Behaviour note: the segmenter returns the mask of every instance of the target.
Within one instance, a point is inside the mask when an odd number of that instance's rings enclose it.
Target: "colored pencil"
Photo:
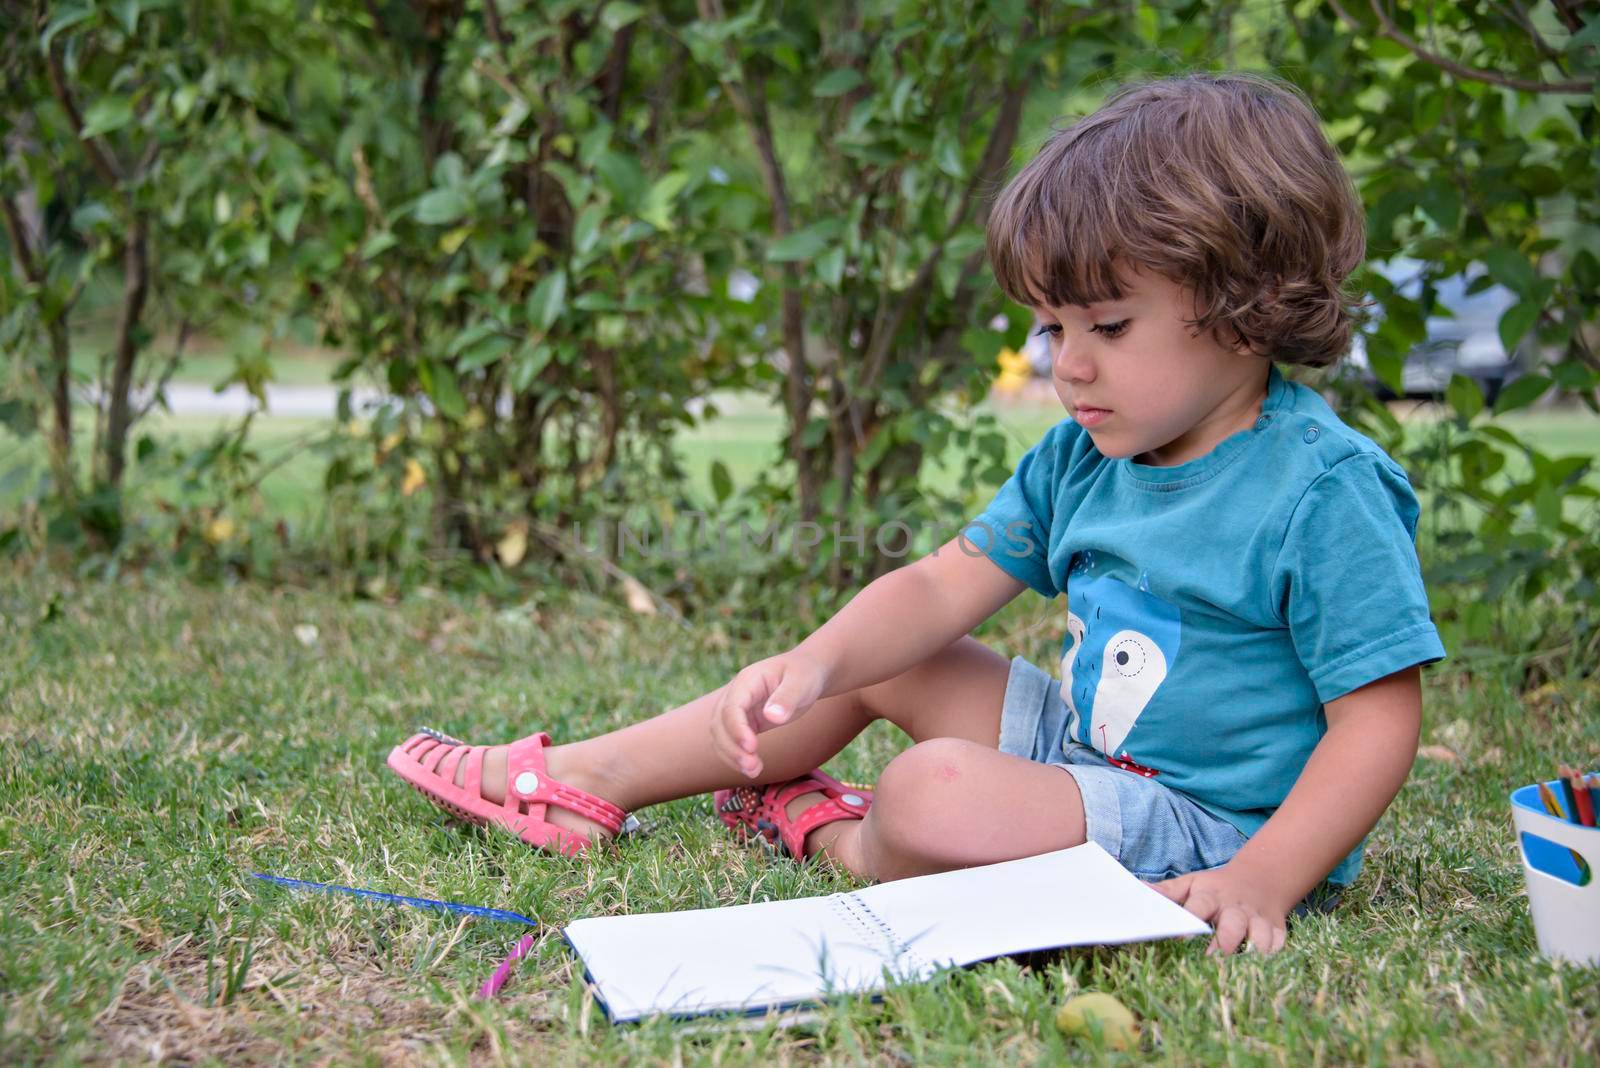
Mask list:
[[[510,911],[456,902],[394,894],[334,884],[315,882],[256,872],[253,876],[264,881],[297,890],[312,890],[347,894],[395,904],[467,914],[495,920],[514,922],[538,927],[538,920]],[[536,942],[536,934],[530,933],[521,938],[512,951],[478,990],[478,997],[491,998],[497,995],[505,985],[517,961],[523,959]]]
[[[1566,780],[1573,794],[1575,805],[1575,820],[1584,826],[1593,828],[1596,824],[1596,816],[1587,785],[1580,773],[1574,769],[1566,769]]]
[[[1543,782],[1539,782],[1537,786],[1540,799],[1547,813],[1558,819],[1566,818],[1556,797],[1550,787]]]
[[[1579,823],[1576,794],[1570,780],[1565,774],[1565,767],[1558,769],[1557,782],[1564,800],[1565,819],[1574,823]]]
[[[1554,818],[1566,821],[1566,817],[1553,791],[1543,781],[1536,784],[1541,802],[1546,811]],[[1577,867],[1582,878],[1587,879],[1589,867],[1583,856],[1575,850],[1569,848],[1569,853]]]
[[[526,935],[516,944],[511,953],[495,970],[491,976],[478,990],[478,997],[483,998],[491,998],[497,995],[504,986],[510,975],[516,962],[524,957],[536,942],[536,936],[530,933]]]

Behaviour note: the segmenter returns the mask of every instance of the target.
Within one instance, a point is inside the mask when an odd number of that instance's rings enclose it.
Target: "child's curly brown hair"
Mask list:
[[[1347,352],[1357,302],[1344,290],[1344,281],[1365,255],[1364,214],[1356,192],[1308,101],[1293,87],[1258,75],[1195,74],[1124,87],[1092,114],[1055,134],[1002,191],[987,223],[987,250],[999,284],[1011,299],[1032,306],[1084,305],[1123,297],[1117,264],[1152,270],[1195,291],[1196,330],[1219,329],[1219,338],[1285,364],[1328,367]]]

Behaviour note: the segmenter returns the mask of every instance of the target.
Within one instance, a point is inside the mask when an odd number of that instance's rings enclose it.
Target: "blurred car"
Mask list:
[[[1517,295],[1497,283],[1471,293],[1472,283],[1484,273],[1480,266],[1463,273],[1434,281],[1436,313],[1425,320],[1425,338],[1407,353],[1402,372],[1402,397],[1424,399],[1440,396],[1456,373],[1476,381],[1490,404],[1503,386],[1527,371],[1534,352],[1532,335],[1508,354],[1499,335],[1499,317],[1518,300]],[[1396,399],[1396,392],[1373,373],[1366,351],[1366,337],[1384,317],[1381,305],[1370,309],[1371,321],[1355,335],[1345,368],[1381,399]],[[1423,262],[1402,258],[1372,265],[1407,299],[1421,299]]]

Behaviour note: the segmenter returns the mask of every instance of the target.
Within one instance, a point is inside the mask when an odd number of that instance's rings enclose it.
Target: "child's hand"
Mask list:
[[[763,765],[756,752],[758,732],[791,722],[808,710],[822,694],[827,684],[827,670],[809,657],[792,651],[753,664],[743,669],[725,689],[712,717],[711,730],[715,751],[734,769],[754,780],[761,772]]]
[[[1207,955],[1234,953],[1246,940],[1254,951],[1268,955],[1281,949],[1285,941],[1287,908],[1279,903],[1275,892],[1256,877],[1226,865],[1151,884],[1155,889],[1213,927],[1214,935],[1207,949]]]

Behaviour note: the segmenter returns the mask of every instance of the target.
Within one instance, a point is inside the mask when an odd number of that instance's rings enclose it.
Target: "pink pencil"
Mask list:
[[[490,977],[478,991],[478,997],[491,998],[497,995],[507,981],[516,962],[521,959],[532,947],[536,940],[536,935],[529,933],[521,938],[509,956],[498,966]]]

